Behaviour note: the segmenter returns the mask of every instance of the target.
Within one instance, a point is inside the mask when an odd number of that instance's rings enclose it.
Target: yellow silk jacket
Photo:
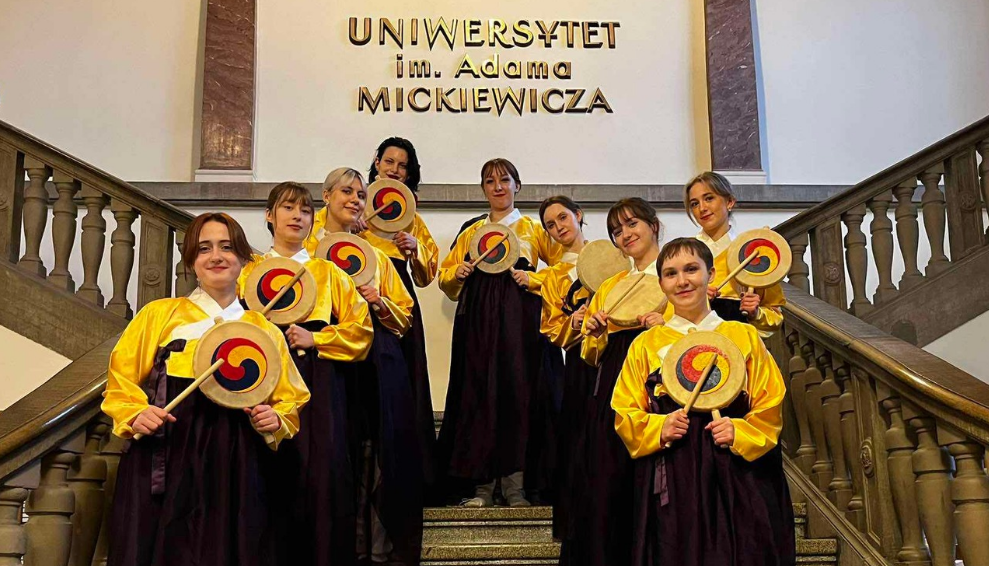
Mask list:
[[[525,257],[535,269],[539,260],[550,266],[556,265],[563,254],[563,248],[548,235],[539,223],[515,209],[510,215],[502,219],[500,223],[505,224],[515,233],[521,244],[521,257]],[[457,301],[464,283],[455,278],[456,269],[468,254],[470,241],[477,229],[489,222],[487,215],[470,226],[458,235],[454,248],[445,257],[439,269],[439,286],[451,300]],[[531,281],[535,274],[530,274]]]
[[[577,254],[565,254],[560,263],[541,271],[541,291],[542,303],[540,331],[556,346],[568,349],[578,343],[583,337],[579,329],[573,329],[570,324],[571,316],[565,313],[562,309],[570,288],[576,279],[576,271],[575,262]],[[587,298],[591,295],[586,288],[581,288],[575,295],[575,299]]]
[[[781,327],[783,320],[781,307],[787,303],[781,285],[777,284],[770,287],[754,290],[761,298],[760,304],[757,315],[749,319],[749,323],[758,329],[761,337],[767,338]],[[714,261],[715,275],[712,285],[720,286],[730,272],[728,268],[727,250],[717,256]],[[747,291],[745,287],[739,284],[737,280],[733,280],[721,290],[720,298],[736,300],[741,300],[741,294]]]
[[[411,326],[414,301],[406,288],[393,264],[385,253],[372,245],[376,260],[376,271],[372,284],[378,291],[385,306],[382,312],[375,313],[382,325],[395,335],[400,337],[404,335]],[[309,254],[315,254],[320,238],[315,235],[322,232],[325,224],[325,208],[321,212],[322,221],[318,230],[314,227],[313,234],[305,241],[305,248]],[[342,275],[347,275],[341,270]]]
[[[615,325],[609,321],[607,331],[599,337],[585,336],[582,343],[581,356],[587,363],[593,366],[598,366],[608,343],[608,335],[614,333],[632,329]],[[588,319],[603,308],[609,294],[619,282],[628,277],[642,273],[633,266],[632,270],[622,272],[604,281],[589,302],[587,312],[585,316],[582,331],[586,332]],[[643,272],[656,275],[655,263],[653,261]]]
[[[785,385],[779,369],[754,328],[750,325],[733,321],[722,321],[713,311],[700,325],[693,325],[677,315],[665,325],[649,329],[636,338],[632,343],[613,392],[612,407],[616,412],[615,428],[633,458],[645,457],[662,449],[661,434],[666,415],[650,413],[648,395],[645,385],[649,375],[662,369],[663,358],[670,347],[693,328],[712,330],[729,338],[738,346],[744,356],[747,375],[744,389],[749,396],[750,408],[744,418],[731,418],[735,431],[735,438],[731,448],[732,453],[752,462],[776,446],[782,426],[782,403],[785,392]],[[665,394],[665,389],[661,383],[656,388],[656,396]]]
[[[148,398],[141,386],[153,368],[156,352],[174,339],[181,338],[190,325],[213,319],[196,301],[196,296],[206,294],[198,290],[188,297],[159,299],[146,304],[128,325],[111,353],[107,376],[107,384],[101,408],[113,421],[113,433],[122,438],[131,438],[134,432],[129,424],[149,406]],[[290,355],[282,332],[258,313],[240,309],[243,315],[238,319],[264,329],[271,337],[279,351],[282,370],[275,389],[267,401],[280,418],[281,428],[273,433],[274,443],[270,448],[275,449],[282,440],[293,437],[299,429],[299,411],[309,400],[310,394]],[[189,334],[184,351],[172,353],[166,362],[168,376],[193,380],[193,356],[202,332]]]
[[[311,257],[301,253],[292,258],[302,263],[313,276],[318,290],[315,307],[306,321],[324,321],[329,323],[335,315],[336,324],[331,324],[312,334],[319,358],[345,362],[361,361],[367,357],[373,337],[373,327],[367,304],[357,291],[351,279],[345,272],[330,261]],[[237,284],[238,296],[244,298],[244,286],[249,275],[261,260],[279,255],[273,249],[263,256],[257,256],[244,267]]]
[[[369,231],[365,231],[359,235],[391,258],[400,259],[409,261],[413,281],[416,286],[422,288],[428,286],[436,276],[438,272],[439,251],[436,243],[420,215],[416,213],[409,232],[418,242],[416,257],[407,258],[395,244],[393,240],[381,238]],[[325,223],[325,208],[316,215],[322,214],[321,220],[317,219],[313,229],[322,228]]]

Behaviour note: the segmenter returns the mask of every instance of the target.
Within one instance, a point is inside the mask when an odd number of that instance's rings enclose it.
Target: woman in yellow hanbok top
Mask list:
[[[616,416],[614,427],[635,462],[635,494],[632,565],[657,566],[662,564],[748,566],[794,565],[795,561],[794,519],[778,442],[782,424],[782,404],[786,388],[781,373],[752,325],[722,319],[708,306],[707,287],[717,274],[710,248],[693,238],[679,238],[665,245],[659,257],[660,284],[675,312],[666,324],[648,329],[631,344],[611,400]],[[721,412],[723,416],[715,421],[709,413],[692,412],[688,415],[666,394],[662,370],[665,355],[678,340],[693,331],[713,331],[730,339],[740,350],[745,361],[746,381],[741,395]]]
[[[415,400],[399,340],[410,328],[414,303],[391,261],[381,250],[372,247],[377,262],[373,282],[356,288],[372,308],[374,338],[367,361],[354,367],[353,392],[349,397],[352,432],[363,448],[360,462],[358,525],[358,558],[367,556],[376,562],[394,559],[405,564],[416,565],[420,559],[422,539],[423,479],[420,447],[415,428]],[[320,239],[326,235],[340,232],[352,234],[366,207],[367,187],[359,171],[343,167],[330,172],[323,183],[323,197],[326,207],[306,245],[308,252],[314,253]]]
[[[604,281],[590,301],[583,323],[582,357],[589,364],[598,368],[587,406],[587,413],[581,425],[585,439],[584,462],[579,464],[582,471],[575,479],[573,489],[576,507],[573,511],[573,537],[563,541],[561,565],[586,564],[596,566],[608,566],[628,563],[630,535],[632,494],[631,487],[631,462],[620,440],[613,432],[614,414],[610,405],[611,392],[628,348],[634,338],[644,330],[643,326],[662,322],[661,313],[651,313],[640,318],[641,326],[631,329],[613,325],[603,308],[612,289],[625,278],[643,273],[655,275],[655,260],[659,253],[662,226],[653,207],[640,197],[619,200],[608,212],[607,225],[612,241],[634,262],[631,270],[622,272]]]
[[[514,269],[532,272],[540,261],[555,266],[564,251],[537,222],[521,213],[515,206],[515,196],[522,186],[518,171],[512,163],[503,158],[486,162],[481,170],[481,187],[489,205],[489,213],[465,228],[458,236],[453,248],[440,265],[439,286],[450,299],[458,302],[454,323],[449,384],[443,422],[437,445],[438,461],[446,474],[468,493],[472,486],[474,496],[463,503],[470,506],[491,506],[496,481],[501,477],[502,491],[510,506],[529,506],[522,489],[528,454],[530,400],[533,388],[540,380],[544,346],[539,332],[540,300],[533,294],[525,292],[508,271],[492,275],[470,267],[469,242],[480,227],[489,223],[499,223],[511,229],[518,238],[521,250]]]
[[[278,500],[279,556],[283,563],[328,566],[355,562],[356,492],[353,477],[353,460],[347,434],[347,400],[346,365],[367,358],[374,333],[368,305],[358,293],[350,277],[330,261],[310,256],[303,246],[313,227],[314,204],[310,191],[299,183],[285,182],[275,186],[269,193],[265,210],[267,226],[272,235],[272,247],[262,258],[287,257],[302,263],[316,282],[316,304],[307,319],[284,329],[294,361],[312,394],[312,399],[300,416],[302,423],[301,433],[278,452],[271,478],[286,494]],[[239,282],[241,297],[245,294],[244,284],[258,262],[253,262],[245,267]]]
[[[108,565],[149,566],[208,564],[227,566],[273,564],[277,533],[269,519],[274,495],[263,474],[270,452],[299,431],[299,411],[311,397],[291,358],[281,331],[256,312],[246,312],[237,300],[236,283],[244,264],[251,259],[251,249],[238,223],[224,213],[204,213],[193,220],[187,229],[181,257],[187,268],[195,272],[200,286],[187,297],[157,299],[145,305],[128,325],[110,355],[102,410],[113,420],[113,434],[128,439],[138,432],[145,438],[131,442],[120,461],[110,520]],[[218,317],[226,321],[239,320],[262,328],[276,344],[282,369],[276,387],[266,402],[249,409],[233,410],[219,406],[198,389],[167,414],[163,408],[193,381],[193,355],[199,340]],[[267,446],[261,434],[269,432],[272,443]]]
[[[439,250],[422,216],[416,212],[412,226],[406,231],[398,232],[392,239],[384,239],[365,229],[359,234],[389,257],[415,303],[412,312],[411,327],[400,340],[412,385],[416,411],[416,425],[422,456],[424,480],[431,489],[435,484],[435,428],[426,351],[426,341],[420,307],[415,289],[428,287],[438,274]],[[386,177],[402,182],[411,190],[418,202],[418,187],[421,181],[421,169],[416,149],[409,140],[399,137],[389,137],[378,146],[368,174],[369,183]]]
[[[728,248],[737,235],[732,224],[731,211],[737,203],[730,182],[722,175],[712,172],[704,172],[687,183],[684,190],[684,205],[689,218],[703,230],[695,237],[709,246],[714,257],[715,277],[709,288],[708,294],[712,301],[710,307],[724,319],[750,323],[756,327],[764,338],[768,337],[780,327],[783,321],[781,308],[785,303],[785,297],[779,284],[749,293],[746,288],[734,281],[717,292],[717,287],[721,285],[729,273],[727,256]]]

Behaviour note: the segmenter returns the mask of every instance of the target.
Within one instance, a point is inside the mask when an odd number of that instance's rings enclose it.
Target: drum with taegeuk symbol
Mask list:
[[[681,406],[686,406],[694,389],[714,355],[716,360],[692,408],[698,411],[715,411],[726,407],[739,396],[745,386],[746,376],[745,360],[740,350],[728,337],[713,331],[699,331],[690,333],[672,345],[664,357],[662,365],[662,375],[663,383],[669,396]]]
[[[316,250],[316,256],[333,262],[352,278],[356,286],[361,286],[373,282],[377,268],[377,260],[373,248],[370,243],[356,235],[342,232],[328,234],[321,239]]]
[[[490,223],[482,226],[476,230],[469,244],[469,255],[472,262],[476,262],[477,269],[490,274],[502,273],[514,267],[521,254],[520,241],[514,232],[507,226],[496,223]]]
[[[413,192],[404,184],[394,179],[380,179],[369,185],[365,215],[370,231],[383,239],[391,239],[397,232],[409,230],[413,224],[416,212],[416,201]]]
[[[232,409],[249,408],[264,403],[273,393],[281,373],[281,357],[274,341],[264,329],[243,321],[225,321],[215,325],[205,332],[199,340],[194,353],[193,368],[195,374],[200,375],[222,358],[225,362],[213,374],[212,378],[204,381],[201,386],[202,393],[219,405]]]
[[[746,231],[734,239],[727,252],[728,269],[731,274],[753,254],[754,258],[734,277],[741,287],[764,288],[777,284],[785,278],[791,268],[792,256],[789,244],[781,235],[767,228]]]
[[[247,278],[243,292],[248,308],[253,311],[263,311],[285,285],[291,282],[295,275],[306,267],[293,259],[281,257],[272,257],[263,260],[255,266]],[[310,272],[305,271],[299,280],[287,290],[272,308],[268,310],[267,316],[270,321],[279,326],[291,325],[307,319],[314,309],[317,292],[315,279]]]

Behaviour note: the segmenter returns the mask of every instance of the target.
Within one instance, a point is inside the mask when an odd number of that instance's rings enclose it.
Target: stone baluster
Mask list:
[[[172,229],[162,221],[152,216],[148,216],[142,219],[138,287],[138,308],[142,307],[149,302],[158,299],[172,296],[172,269],[173,241]]]
[[[989,209],[989,140],[984,140],[978,144],[977,150],[981,158],[979,169],[981,190],[983,206]],[[989,228],[987,228],[986,235],[989,242]]]
[[[795,237],[789,240],[792,254],[792,259],[791,268],[788,277],[788,282],[810,294],[809,266],[804,259],[804,254],[809,242],[809,235],[805,233]]]
[[[111,236],[111,268],[113,287],[113,295],[107,306],[107,310],[121,317],[131,318],[134,313],[127,299],[127,291],[133,268],[135,252],[135,237],[132,226],[138,215],[137,210],[124,202],[114,199],[110,204],[117,225]]]
[[[68,470],[84,448],[84,436],[79,434],[46,455],[41,460],[41,480],[38,488],[32,492],[27,501],[26,511],[30,518],[25,528],[28,536],[28,546],[24,561],[25,566],[67,566],[70,553],[73,530],[72,520],[75,504],[74,492],[68,487],[66,480]]]
[[[69,261],[75,239],[77,222],[77,206],[74,200],[75,195],[80,189],[80,183],[71,177],[60,172],[55,172],[54,180],[58,193],[58,198],[53,208],[54,214],[52,236],[55,264],[48,277],[49,281],[70,292],[75,292],[75,284],[68,268]]]
[[[844,263],[845,259],[845,250],[842,238],[842,224],[839,215],[823,220],[810,231],[811,260],[813,279],[814,296],[840,309],[844,310],[848,308]]]
[[[830,457],[825,431],[823,409],[821,398],[821,387],[823,380],[823,375],[816,365],[815,344],[808,342],[803,348],[803,354],[807,364],[807,369],[804,373],[805,379],[804,383],[805,387],[804,397],[808,408],[808,414],[810,425],[816,448],[816,459],[811,469],[811,477],[814,482],[822,491],[826,493],[833,477],[833,467]]]
[[[904,272],[899,284],[901,290],[912,288],[923,281],[923,275],[917,267],[917,258],[919,242],[919,228],[917,220],[917,209],[913,202],[913,196],[917,189],[917,180],[912,178],[894,188],[893,192],[897,202],[894,215],[896,222],[896,235],[904,265]]]
[[[48,209],[48,193],[45,185],[51,174],[51,169],[43,163],[29,157],[25,159],[25,168],[28,172],[29,181],[24,193],[23,216],[23,225],[25,240],[25,252],[18,262],[18,267],[25,271],[42,277],[46,277],[47,271],[40,256],[41,243],[47,223]]]
[[[955,474],[951,487],[951,497],[955,506],[954,517],[954,526],[961,556],[966,566],[984,566],[989,564],[989,478],[987,478],[984,459],[985,451],[983,446],[944,426],[939,426],[937,431],[939,444],[946,447],[954,458]]]
[[[835,379],[842,391],[839,400],[839,412],[842,442],[845,458],[849,471],[852,487],[852,494],[846,509],[846,517],[851,521],[862,531],[865,527],[865,512],[863,472],[860,457],[860,444],[856,412],[855,383],[852,379],[850,369],[847,364],[841,364],[835,371]]]
[[[103,444],[100,455],[106,464],[106,480],[104,484],[104,507],[102,523],[92,564],[94,566],[106,566],[109,541],[109,524],[116,484],[117,472],[125,441],[117,436],[111,434],[103,439]]]
[[[840,401],[841,389],[835,378],[835,366],[842,366],[842,361],[833,358],[829,351],[823,349],[818,352],[817,364],[819,368],[823,369],[824,379],[820,387],[820,391],[822,403],[825,432],[833,465],[833,476],[828,486],[828,495],[839,511],[846,511],[852,495],[852,486],[849,476],[846,462],[841,429]]]
[[[872,310],[872,306],[867,297],[865,287],[868,268],[868,253],[866,247],[866,238],[861,228],[867,210],[865,204],[860,204],[842,215],[842,220],[848,229],[844,240],[846,251],[846,262],[853,291],[853,297],[849,310],[853,314],[860,317]]]
[[[925,187],[921,203],[925,229],[931,250],[931,255],[926,268],[926,276],[931,277],[941,273],[951,265],[944,251],[945,233],[945,198],[939,186],[943,171],[943,167],[938,167],[920,174],[918,178]]]
[[[809,477],[816,458],[816,449],[810,427],[805,395],[799,393],[806,391],[805,374],[807,365],[801,353],[800,336],[795,330],[786,337],[792,355],[788,365],[788,370],[790,377],[789,389],[791,393],[790,397],[798,425],[800,441],[796,454],[796,461],[801,470]]]
[[[971,147],[960,151],[947,159],[945,163],[945,189],[948,235],[951,260],[956,262],[980,249],[984,245],[985,238],[980,181],[975,148]]]
[[[888,209],[893,200],[891,193],[885,192],[867,202],[868,206],[874,215],[871,226],[873,256],[878,272],[879,285],[875,294],[873,303],[877,305],[885,301],[892,300],[898,291],[892,282],[892,266],[893,252],[892,223],[887,214]]]
[[[182,256],[182,251],[185,235],[185,231],[176,231],[175,239],[178,251],[177,255],[178,259],[175,266],[176,277],[175,286],[175,296],[178,297],[188,295],[197,285],[195,274],[185,266]]]
[[[29,497],[30,492],[38,487],[40,475],[39,467],[36,463],[4,481],[0,489],[0,566],[18,566],[22,565],[22,559],[27,551],[28,539],[24,523],[23,509],[25,500]]]
[[[106,222],[103,216],[103,211],[108,202],[107,198],[93,187],[83,186],[81,194],[84,203],[87,209],[87,214],[82,220],[82,258],[84,273],[84,281],[77,292],[77,296],[101,308],[104,304],[104,299],[98,284],[98,278],[104,252],[106,227]]]
[[[75,497],[75,510],[72,517],[73,535],[69,564],[73,566],[91,566],[97,541],[102,523],[105,502],[104,483],[106,479],[107,465],[105,460],[99,455],[101,440],[110,429],[109,425],[96,419],[90,424],[83,454],[70,469],[67,475],[67,481]]]
[[[903,407],[904,418],[916,434],[917,447],[912,456],[913,471],[916,477],[915,490],[924,536],[930,551],[933,566],[953,566],[955,559],[955,539],[952,521],[953,506],[950,494],[950,478],[952,470],[952,462],[947,450],[938,445],[936,419],[918,411],[913,407],[908,405]]]
[[[900,527],[901,545],[895,559],[900,562],[927,562],[929,558],[921,530],[918,507],[914,492],[916,479],[913,471],[912,458],[915,447],[908,437],[903,418],[901,402],[898,396],[891,392],[887,392],[878,399],[888,418],[888,427],[885,435],[888,474],[894,509]]]
[[[0,261],[16,264],[20,256],[24,185],[24,155],[15,148],[0,141]]]

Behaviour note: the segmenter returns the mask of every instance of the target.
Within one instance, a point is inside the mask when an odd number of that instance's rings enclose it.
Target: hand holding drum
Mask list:
[[[315,279],[305,266],[290,258],[272,257],[260,262],[251,272],[246,281],[244,288],[244,298],[249,310],[258,311],[273,323],[281,327],[290,326],[307,319],[315,307],[317,293]],[[305,355],[304,350],[296,350],[300,357]]]
[[[674,401],[683,406],[684,413],[694,410],[711,411],[719,420],[721,410],[736,399],[744,387],[746,374],[744,358],[737,346],[727,336],[711,331],[697,331],[687,335],[672,345],[663,360],[662,369],[663,384],[667,393]],[[671,447],[672,443],[666,443],[665,448]]]
[[[789,272],[792,261],[792,255],[788,242],[777,233],[767,228],[745,231],[732,242],[727,252],[729,275],[718,288],[719,291],[734,279],[751,293],[756,289],[769,287],[782,281]]]

